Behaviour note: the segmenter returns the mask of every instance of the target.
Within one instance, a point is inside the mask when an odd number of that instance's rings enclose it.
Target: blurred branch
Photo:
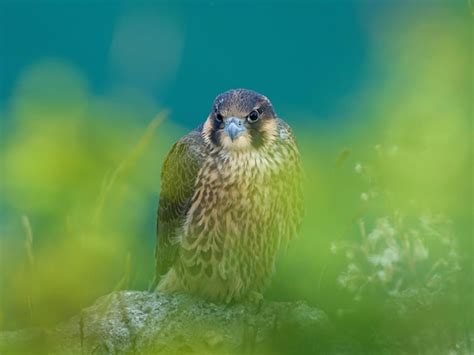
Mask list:
[[[31,225],[29,219],[25,214],[21,218],[22,226],[25,232],[25,242],[24,244],[28,261],[28,265],[32,270],[34,266],[33,240],[33,235]]]
[[[351,150],[348,148],[344,148],[339,154],[337,158],[336,159],[336,166],[341,168],[351,154]]]
[[[168,111],[163,111],[149,123],[144,133],[141,137],[138,142],[126,157],[125,157],[111,174],[105,177],[99,196],[97,206],[93,215],[92,221],[95,225],[102,215],[103,209],[113,187],[117,181],[119,179],[124,177],[136,163],[143,153],[144,151],[151,141],[156,130],[166,118],[168,115]]]
[[[128,289],[130,283],[131,265],[131,256],[130,252],[128,252],[125,259],[125,267],[124,274],[120,281],[117,284],[114,289],[114,291],[116,291]]]
[[[31,225],[29,219],[26,215],[22,215],[21,220],[22,226],[25,232],[25,240],[24,244],[27,258],[28,262],[28,272],[30,279],[30,284],[28,289],[27,300],[29,313],[31,323],[33,320],[33,306],[32,293],[33,293],[31,288],[33,283],[34,258],[33,245],[33,235]]]

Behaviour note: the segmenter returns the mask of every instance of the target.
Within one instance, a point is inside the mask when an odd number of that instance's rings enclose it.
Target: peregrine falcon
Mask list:
[[[162,170],[157,223],[156,272],[160,280],[156,291],[169,292],[184,292],[196,294],[210,301],[227,303],[260,297],[261,293],[268,284],[273,271],[277,250],[284,245],[297,233],[302,217],[301,172],[299,154],[290,126],[277,116],[269,99],[254,91],[243,89],[234,89],[221,94],[215,100],[210,113],[205,122],[175,143],[165,160]]]

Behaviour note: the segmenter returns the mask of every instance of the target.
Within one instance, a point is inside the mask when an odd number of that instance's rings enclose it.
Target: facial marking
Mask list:
[[[257,150],[266,144],[271,143],[278,134],[277,129],[276,115],[270,102],[266,97],[250,90],[242,89],[237,89],[228,91],[220,95],[215,99],[211,113],[205,123],[203,130],[203,136],[205,141],[217,148],[220,148],[228,151]]]

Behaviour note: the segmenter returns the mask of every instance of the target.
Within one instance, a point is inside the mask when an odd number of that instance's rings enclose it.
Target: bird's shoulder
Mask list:
[[[277,117],[277,145],[283,149],[288,149],[298,154],[298,150],[295,137],[291,128],[289,124],[282,119]]]
[[[189,149],[191,154],[196,154],[200,155],[204,153],[206,145],[202,136],[202,124],[178,140],[176,144],[183,146],[185,146]]]
[[[279,118],[277,118],[277,128],[278,132],[277,133],[280,140],[284,141],[289,139],[290,140],[294,140],[294,138],[292,130],[289,124],[284,121],[283,119]]]
[[[165,159],[162,171],[162,179],[171,174],[179,173],[182,171],[176,171],[200,166],[206,155],[206,146],[201,134],[201,128],[199,127],[179,139],[172,147]],[[176,176],[172,177],[176,179]]]

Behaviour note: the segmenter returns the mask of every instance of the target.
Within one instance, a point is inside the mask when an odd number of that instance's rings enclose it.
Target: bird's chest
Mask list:
[[[277,198],[275,185],[278,182],[274,179],[278,174],[280,167],[276,162],[265,159],[258,155],[250,155],[246,156],[240,156],[233,159],[219,159],[219,157],[212,157],[207,160],[199,174],[196,184],[197,188],[192,200],[187,220],[188,232],[196,233],[241,235],[250,233],[253,225],[265,223],[270,215]]]
[[[244,279],[253,280],[256,276],[251,273],[266,275],[270,272],[278,237],[275,221],[282,218],[276,213],[278,204],[274,179],[280,167],[256,158],[253,160],[228,161],[208,160],[199,174],[196,183],[196,188],[183,230],[182,241],[183,268],[191,270],[195,268],[203,270],[209,278],[218,275],[222,280],[240,280],[242,275],[247,275]]]

